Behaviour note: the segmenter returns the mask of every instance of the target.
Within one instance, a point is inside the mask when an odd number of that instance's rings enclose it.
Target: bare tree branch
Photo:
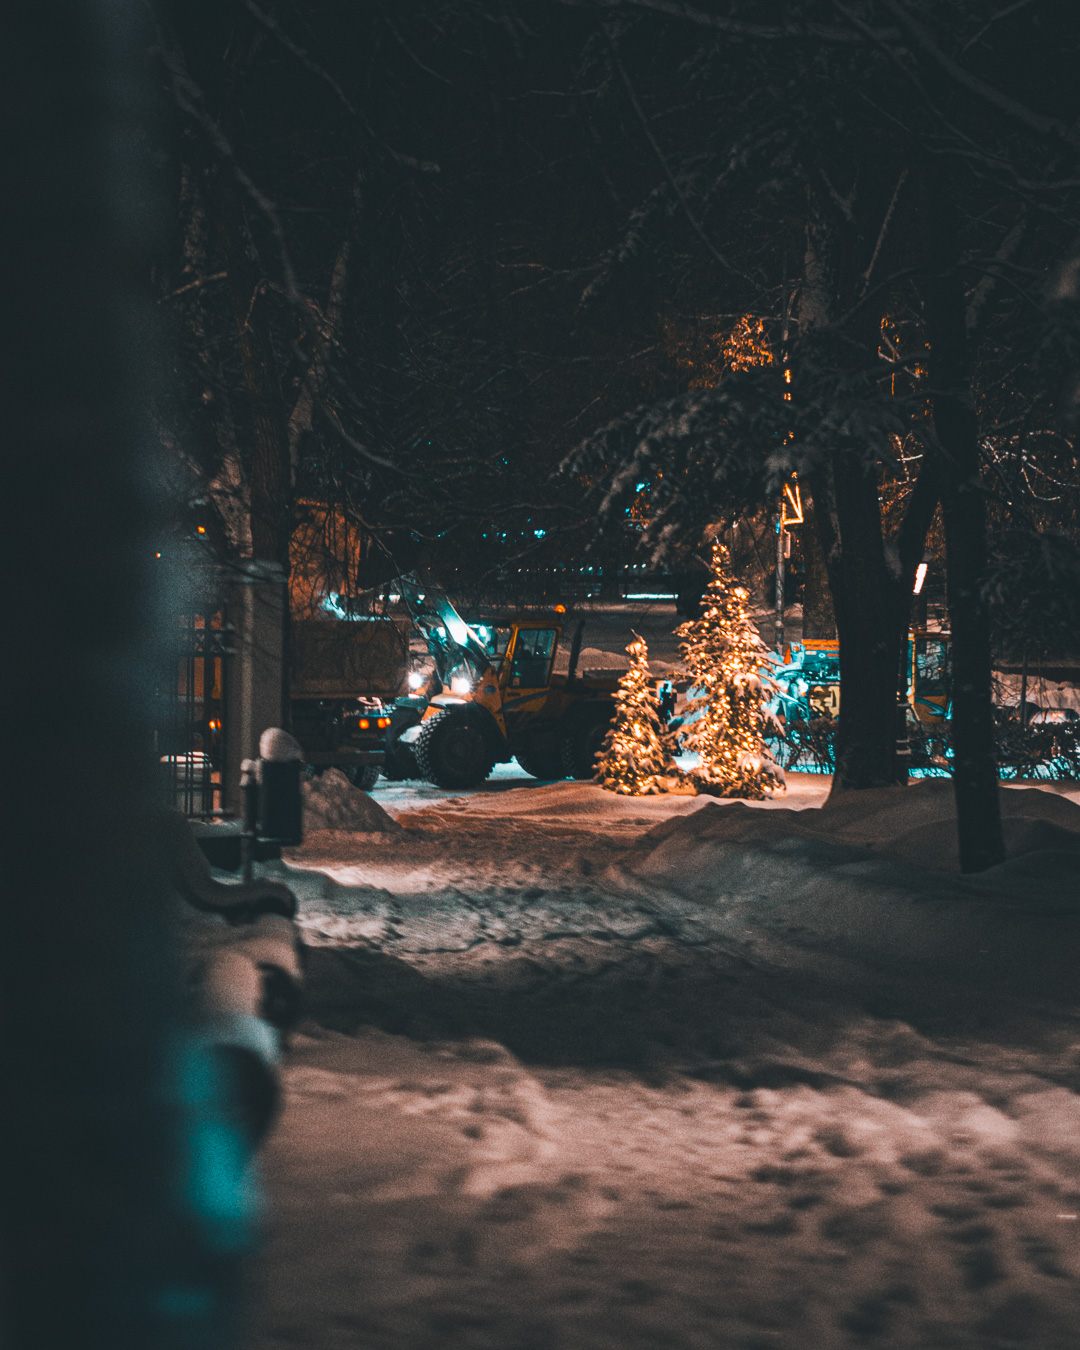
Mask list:
[[[350,115],[358,122],[373,141],[388,155],[403,166],[425,173],[440,173],[440,167],[437,163],[418,159],[398,151],[389,145],[378,135],[365,115],[347,96],[333,76],[306,51],[290,39],[273,16],[265,12],[251,0],[244,0],[245,8],[307,69],[330,88]]]
[[[208,111],[204,94],[188,73],[177,44],[167,42],[159,27],[159,53],[168,72],[177,104],[199,126],[222,159],[228,163],[236,179],[267,222],[279,253],[285,292],[293,303],[299,303],[301,298],[280,219],[275,205],[257,186],[241,165],[229,140],[218,123]]]
[[[1004,114],[1037,134],[1058,144],[1064,143],[1080,150],[1080,139],[1075,128],[1036,112],[1018,100],[980,79],[953,60],[936,43],[930,30],[920,23],[896,0],[880,0],[884,6],[913,38],[922,51],[958,84]],[[837,0],[832,0],[833,5],[844,13],[847,9]]]
[[[750,23],[707,12],[678,0],[558,0],[562,4],[572,7],[600,10],[640,9],[665,15],[734,36],[771,40],[783,39],[796,40],[811,37],[841,45],[862,45],[863,39],[845,27],[810,22],[770,24]],[[895,41],[899,35],[895,29],[874,30],[874,35],[883,40]]]
[[[185,293],[202,287],[216,281],[226,279],[228,274],[224,270],[210,275],[196,279],[171,291],[163,300],[174,298]]]
[[[961,51],[961,56],[979,41],[992,26],[1004,18],[1031,4],[1033,0],[1017,0],[990,17],[976,33],[965,44]]]
[[[1005,235],[992,263],[988,267],[969,298],[966,310],[965,320],[967,331],[971,334],[977,329],[981,313],[993,290],[997,281],[1001,276],[1002,265],[1010,261],[1020,244],[1028,227],[1028,217],[1025,211]]]
[[[909,170],[905,166],[900,175],[884,217],[870,261],[863,275],[861,295],[865,296],[875,266],[886,236],[891,219],[893,215],[900,192],[908,176]]]
[[[654,135],[639,102],[608,26],[604,25],[603,31],[613,60],[632,107],[650,147],[682,208],[687,220],[710,254],[725,270],[759,290],[761,284],[733,264],[718,251],[693,212],[680,185]]]

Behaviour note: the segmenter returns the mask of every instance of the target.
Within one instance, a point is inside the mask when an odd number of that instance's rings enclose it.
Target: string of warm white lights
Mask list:
[[[629,668],[620,679],[615,699],[616,712],[597,761],[596,781],[604,788],[628,796],[650,795],[668,790],[668,775],[678,772],[670,762],[662,740],[663,732],[656,696],[649,675],[647,645],[637,634],[626,650],[631,662]]]
[[[713,578],[708,586],[701,618],[683,623],[676,631],[695,693],[688,704],[684,748],[698,754],[700,763],[689,775],[699,790],[722,796],[761,799],[783,782],[783,775],[764,746],[763,733],[768,715],[766,704],[772,682],[760,672],[770,659],[749,612],[748,591],[737,583],[729,568],[726,549],[715,541],[712,554]]]

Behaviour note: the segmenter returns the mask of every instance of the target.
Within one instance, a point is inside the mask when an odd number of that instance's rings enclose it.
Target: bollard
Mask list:
[[[254,847],[258,831],[257,821],[259,810],[258,760],[244,759],[241,765],[241,776],[240,783],[243,805],[243,827],[241,839],[241,851],[242,875],[245,882],[251,882],[253,878]]]
[[[902,698],[898,701],[897,710],[896,764],[896,775],[898,783],[905,785],[909,782],[911,759],[911,749],[908,728],[907,713],[908,705],[906,698]]]
[[[280,728],[268,728],[260,739],[260,758],[258,762],[259,792],[258,832],[261,837],[275,840],[286,846],[295,846],[303,841],[300,779],[302,750],[296,739]]]

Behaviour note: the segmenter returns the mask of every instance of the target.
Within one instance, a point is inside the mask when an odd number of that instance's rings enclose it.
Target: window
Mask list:
[[[536,688],[547,687],[556,640],[556,630],[552,629],[537,630],[519,630],[514,647],[511,671],[511,686],[517,688]]]

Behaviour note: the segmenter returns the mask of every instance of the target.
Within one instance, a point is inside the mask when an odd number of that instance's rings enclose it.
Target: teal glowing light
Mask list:
[[[183,1203],[202,1228],[208,1247],[223,1255],[235,1255],[251,1248],[259,1209],[259,1192],[249,1168],[250,1145],[236,1116],[224,1065],[215,1053],[212,1043],[190,1034],[179,1043],[174,1059],[174,1083],[181,1119],[180,1153],[182,1160],[180,1182]]]

